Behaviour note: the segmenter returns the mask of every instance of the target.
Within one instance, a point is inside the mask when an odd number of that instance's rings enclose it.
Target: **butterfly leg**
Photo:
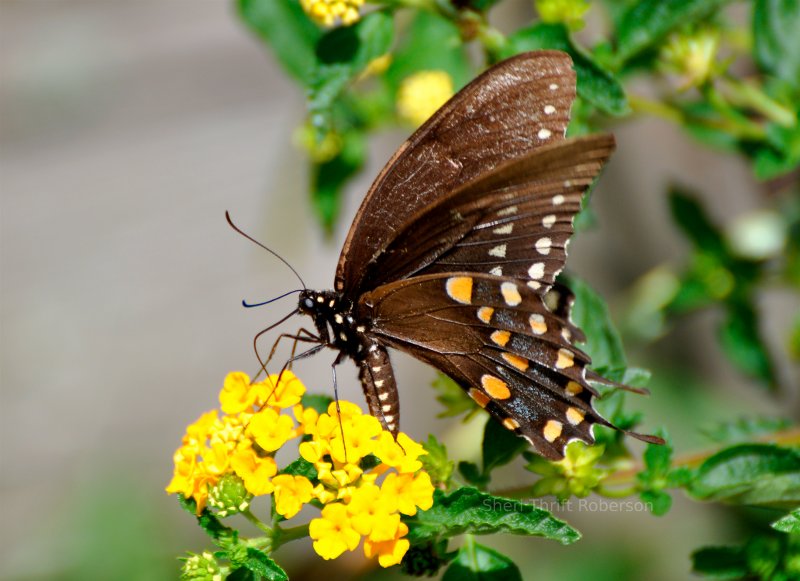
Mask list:
[[[398,392],[388,352],[384,347],[373,341],[367,348],[365,357],[357,362],[359,366],[359,377],[369,407],[370,413],[380,421],[384,429],[389,430],[396,438],[399,428],[399,421],[400,417]]]
[[[321,343],[321,339],[305,328],[301,328],[296,334],[284,333],[278,336],[273,344],[268,357],[266,360],[262,360],[256,348],[256,354],[260,364],[261,368],[258,375],[262,372],[266,373],[266,368],[273,358],[282,339],[286,338],[294,340],[290,357],[290,362],[294,358],[298,342],[309,343]],[[291,369],[291,362],[288,368]]]

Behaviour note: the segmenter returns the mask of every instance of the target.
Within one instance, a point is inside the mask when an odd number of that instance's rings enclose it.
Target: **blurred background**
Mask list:
[[[210,546],[197,526],[163,490],[172,473],[172,455],[187,424],[217,405],[216,395],[228,370],[257,371],[251,337],[293,309],[293,298],[260,309],[242,310],[240,300],[261,301],[297,287],[285,266],[237,235],[224,222],[225,209],[241,227],[283,255],[314,288],[329,288],[345,231],[372,178],[408,132],[386,132],[371,142],[369,165],[348,191],[345,209],[332,239],[325,238],[310,208],[305,154],[291,145],[293,133],[304,117],[303,95],[239,21],[230,3],[210,0],[64,1],[4,1],[0,5],[0,355],[2,492],[5,523],[0,534],[0,574],[7,579],[168,579],[178,575],[176,556]],[[642,119],[616,131],[619,148],[593,198],[599,226],[579,236],[571,247],[570,267],[623,313],[631,283],[656,265],[684,260],[688,245],[667,218],[665,188],[675,180],[702,193],[713,218],[723,224],[762,205],[764,192],[743,162],[698,146],[669,124]],[[689,577],[689,552],[701,545],[731,541],[736,535],[724,510],[687,501],[678,493],[674,510],[661,519],[645,513],[555,512],[584,533],[579,562],[573,549],[534,539],[495,538],[533,580],[594,578],[667,580]],[[718,314],[709,311],[683,319],[671,333],[641,352],[630,350],[631,364],[654,368],[653,396],[629,401],[629,408],[646,410],[647,429],[666,424],[680,453],[710,446],[693,427],[745,413],[772,415],[798,409],[797,371],[775,343],[781,391],[774,397],[755,387],[724,360],[713,337]],[[432,369],[398,354],[397,361],[404,430],[420,441],[433,431],[447,443],[453,457],[467,459],[478,452],[483,417],[468,424],[436,419]],[[358,552],[330,564],[311,557],[307,539],[284,549],[277,557],[295,579],[320,573],[344,577],[375,573]],[[767,338],[787,337],[798,297],[777,287],[758,298]],[[295,368],[311,391],[330,393],[330,351]],[[341,398],[362,401],[353,366],[340,367]],[[501,7],[498,25],[515,14]],[[509,469],[504,476],[512,486],[517,474]]]

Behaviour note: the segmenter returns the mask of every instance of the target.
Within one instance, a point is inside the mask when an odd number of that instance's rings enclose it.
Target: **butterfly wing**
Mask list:
[[[383,343],[404,351],[437,367],[457,381],[473,399],[506,427],[527,438],[539,454],[552,459],[562,458],[564,448],[571,439],[593,443],[592,425],[611,425],[593,409],[592,400],[597,393],[585,378],[589,357],[572,344],[572,325],[567,318],[547,308],[542,295],[518,280],[479,273],[426,274],[385,285],[363,296],[359,306],[360,314],[372,319],[371,334]]]
[[[365,266],[374,263],[409,217],[465,184],[487,173],[508,160],[520,157],[542,145],[563,139],[569,119],[569,111],[575,96],[575,75],[570,57],[560,51],[540,51],[519,55],[495,65],[470,83],[442,107],[402,145],[376,179],[359,209],[342,250],[335,279],[335,289],[352,298],[376,286],[367,276]]]
[[[439,272],[481,272],[527,280],[528,285],[544,294],[564,267],[568,241],[573,232],[572,219],[580,209],[582,196],[595,179],[615,147],[612,135],[596,135],[576,139],[564,140],[545,146],[504,164],[454,191],[408,218],[381,254],[365,267],[366,277],[374,287],[411,276]]]

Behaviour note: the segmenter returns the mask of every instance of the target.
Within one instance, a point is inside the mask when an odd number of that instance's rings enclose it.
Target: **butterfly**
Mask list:
[[[437,368],[455,380],[477,404],[508,429],[525,438],[540,455],[550,459],[563,459],[566,444],[573,440],[594,443],[593,425],[614,426],[594,410],[593,401],[599,394],[589,381],[606,381],[588,369],[590,358],[574,345],[586,338],[569,319],[574,295],[555,278],[564,268],[573,219],[580,209],[582,197],[598,175],[615,147],[612,135],[594,135],[566,140],[565,135],[576,93],[576,77],[569,55],[556,50],[524,53],[494,65],[458,92],[402,145],[373,182],[351,226],[338,263],[333,290],[301,290],[297,312],[310,316],[316,329],[293,337],[316,345],[307,354],[329,347],[339,351],[334,367],[348,356],[355,362],[370,412],[388,430],[397,435],[400,418],[398,391],[387,347],[401,350]],[[630,433],[652,443],[657,437]]]

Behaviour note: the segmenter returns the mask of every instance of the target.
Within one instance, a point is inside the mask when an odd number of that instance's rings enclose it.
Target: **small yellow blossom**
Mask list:
[[[272,493],[274,487],[270,480],[277,472],[277,466],[274,459],[269,456],[261,456],[253,449],[248,440],[242,443],[237,449],[231,459],[231,465],[233,469],[242,479],[248,491],[255,496]]]
[[[447,72],[439,70],[419,71],[408,77],[402,82],[397,95],[397,107],[400,117],[417,126],[421,125],[451,97],[454,92],[452,80]]]
[[[321,518],[314,518],[309,525],[309,535],[314,541],[313,545],[316,552],[326,560],[335,559],[347,550],[352,551],[357,547],[360,541],[360,535],[353,528],[346,506],[339,503],[333,503],[324,507],[321,513]]]
[[[294,437],[294,423],[291,417],[285,415],[281,415],[272,408],[267,407],[253,416],[248,427],[248,432],[259,446],[267,452],[274,452],[284,445],[288,440]]]
[[[360,19],[359,8],[364,5],[364,0],[300,0],[301,6],[311,19],[321,25],[329,27],[334,25],[338,21],[347,26],[352,25]]]
[[[397,440],[388,432],[384,432],[380,435],[376,449],[376,455],[381,458],[382,462],[388,466],[395,468],[401,473],[417,472],[422,466],[422,463],[418,459],[419,456],[427,453],[420,444],[416,443],[404,433],[398,434]]]
[[[286,474],[282,474],[272,478],[272,483],[275,488],[274,492],[275,502],[275,510],[284,517],[288,519],[296,515],[301,509],[303,504],[307,503],[311,500],[313,487],[310,481],[306,477]]]
[[[720,43],[720,30],[712,27],[702,27],[689,33],[677,33],[672,35],[665,44],[661,52],[662,62],[667,69],[682,76],[682,89],[702,85],[717,72],[717,65],[716,60]]]
[[[364,546],[365,555],[369,558],[377,556],[380,565],[385,568],[401,563],[403,557],[410,547],[410,543],[407,539],[403,538],[408,532],[408,526],[404,523],[400,522],[394,537],[388,540],[380,541],[376,541],[369,539],[365,539]]]
[[[380,423],[374,416],[362,415],[351,418],[342,425],[344,435],[344,439],[339,435],[332,438],[330,442],[330,450],[332,458],[338,462],[347,462],[356,463],[372,452],[375,446],[374,438],[383,432]]]
[[[392,524],[387,522],[394,511],[394,503],[388,500],[381,492],[380,488],[375,485],[363,485],[354,491],[348,504],[348,510],[351,515],[353,528],[360,534],[366,536],[371,535],[374,530],[390,528]],[[387,538],[393,538],[395,531],[396,523]],[[382,537],[379,531],[377,538]]]
[[[220,402],[222,411],[227,414],[237,414],[253,407],[255,395],[255,390],[251,390],[250,379],[248,375],[242,372],[231,372],[226,377],[223,384],[223,388],[219,395]]]
[[[425,472],[420,472],[419,475],[390,473],[385,478],[381,488],[383,493],[395,500],[398,511],[409,516],[415,515],[418,507],[425,511],[432,506],[432,497],[434,488],[429,475]]]
[[[286,370],[281,374],[274,374],[269,376],[263,383],[266,388],[266,399],[258,404],[265,404],[283,409],[291,408],[300,403],[302,396],[305,392],[305,388],[302,383],[291,370]]]
[[[576,31],[581,29],[585,26],[584,15],[592,5],[586,0],[535,0],[535,5],[540,17],[541,21],[545,23],[565,23],[571,30]]]

